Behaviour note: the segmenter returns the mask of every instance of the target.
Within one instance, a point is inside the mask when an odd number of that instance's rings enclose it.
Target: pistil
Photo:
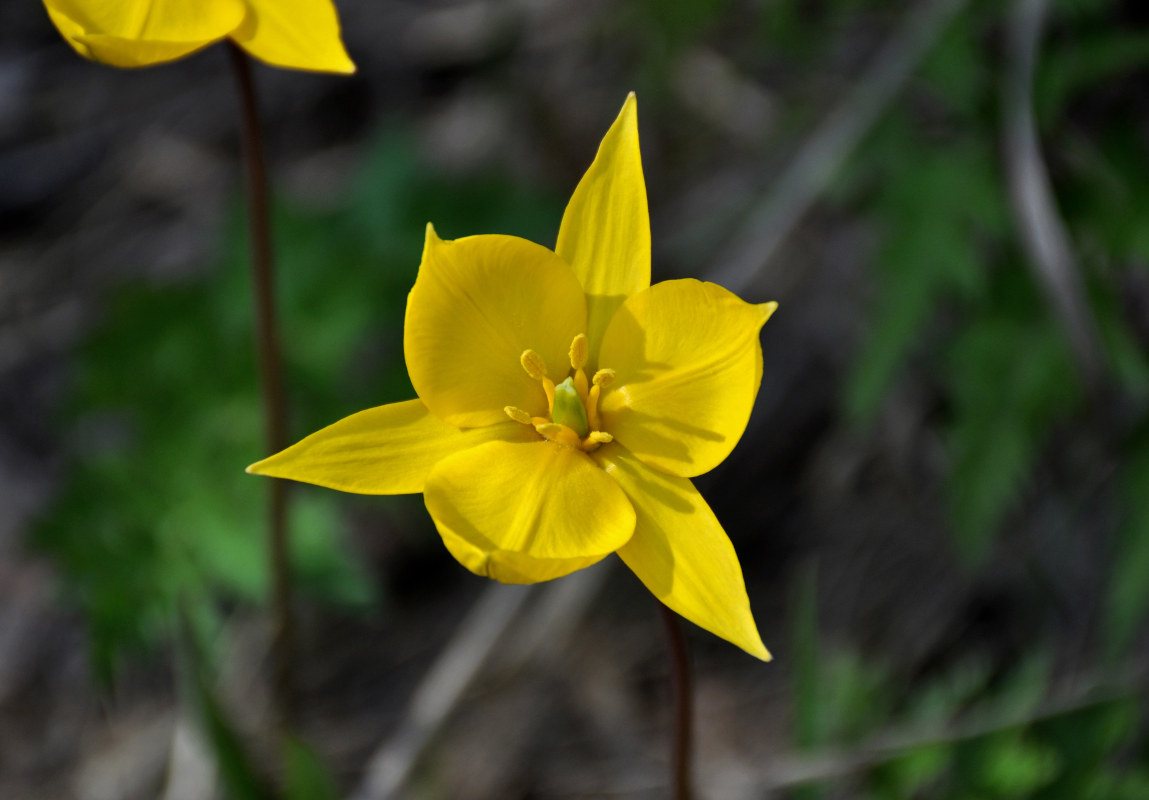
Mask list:
[[[554,403],[552,409],[552,418],[554,422],[566,426],[572,430],[581,438],[585,438],[590,432],[586,409],[584,404],[585,398],[575,387],[571,377],[569,377],[555,387]]]

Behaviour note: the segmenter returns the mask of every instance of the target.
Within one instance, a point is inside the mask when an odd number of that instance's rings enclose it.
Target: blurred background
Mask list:
[[[349,78],[257,69],[275,188],[275,234],[294,437],[367,407],[413,396],[402,356],[402,314],[429,220],[445,238],[498,231],[553,245],[564,205],[629,90],[636,90],[653,231],[655,280],[702,276],[781,309],[764,329],[765,378],[748,431],[731,458],[697,482],[737,546],[756,618],[776,661],[766,666],[695,627],[688,630],[696,673],[696,776],[701,798],[1127,798],[1149,798],[1149,402],[1149,9],[1137,0],[435,0],[338,0],[347,46],[360,71]],[[270,722],[263,530],[265,482],[241,471],[264,454],[253,352],[234,84],[221,46],[163,67],[127,73],[78,59],[32,0],[0,6],[0,796],[6,800],[260,797],[253,779],[280,768]],[[298,798],[665,798],[670,712],[667,662],[654,600],[617,560],[536,589],[500,588],[463,571],[446,553],[418,497],[357,497],[299,485],[292,493],[301,743],[288,753],[285,782]]]

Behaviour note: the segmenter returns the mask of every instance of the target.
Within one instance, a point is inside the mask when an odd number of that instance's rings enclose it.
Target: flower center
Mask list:
[[[538,353],[532,350],[525,350],[520,359],[523,368],[532,379],[539,380],[548,400],[549,417],[532,417],[528,412],[510,405],[503,410],[513,420],[533,427],[544,438],[572,448],[589,452],[614,439],[612,435],[599,429],[598,403],[601,392],[614,380],[615,372],[609,369],[599,369],[589,383],[584,369],[588,356],[588,344],[586,334],[578,334],[573,340],[569,355],[572,373],[557,385],[548,377],[546,364]]]
[[[589,435],[589,425],[583,400],[574,385],[572,377],[568,377],[555,387],[554,400],[551,412],[551,418],[557,424],[563,425],[574,431],[581,439]]]

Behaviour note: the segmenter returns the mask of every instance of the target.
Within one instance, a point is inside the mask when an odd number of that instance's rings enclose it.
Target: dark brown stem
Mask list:
[[[268,184],[260,122],[250,61],[241,49],[229,41],[227,47],[237,84],[242,122],[242,138],[247,174],[247,192],[256,343],[264,410],[266,443],[269,453],[279,452],[287,446],[286,425],[286,405],[281,352],[278,335],[270,228]],[[287,522],[286,482],[273,479],[269,484],[268,530],[268,554],[272,585],[271,605],[273,624],[272,653],[274,673],[273,689],[275,708],[279,724],[287,730],[294,719],[293,628]]]
[[[659,607],[666,634],[673,689],[674,721],[674,735],[672,744],[673,800],[689,800],[692,796],[691,781],[692,725],[692,697],[690,664],[687,644],[678,615],[660,602]]]

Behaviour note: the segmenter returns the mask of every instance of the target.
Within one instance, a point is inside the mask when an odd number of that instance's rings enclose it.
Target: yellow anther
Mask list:
[[[521,364],[524,369],[532,379],[540,380],[546,377],[547,370],[545,362],[539,354],[531,349],[527,349],[522,354],[520,358]]]
[[[533,424],[533,419],[529,413],[516,407],[510,406],[505,406],[504,411],[508,417],[513,420],[522,424],[529,425]]]
[[[550,422],[545,424],[537,425],[535,428],[538,433],[548,440],[571,448],[576,449],[581,447],[581,441],[576,433],[568,427],[557,423]]]
[[[572,369],[579,370],[586,364],[588,357],[588,341],[585,334],[579,333],[573,340],[569,352],[569,356]]]
[[[546,363],[540,354],[530,349],[524,350],[520,357],[521,366],[531,378],[540,382],[546,396],[548,408],[547,416],[535,416],[520,408],[513,406],[504,406],[504,411],[510,419],[533,427],[539,435],[549,441],[574,449],[589,452],[614,439],[611,434],[599,430],[598,400],[602,392],[615,378],[615,371],[608,369],[597,370],[591,386],[584,368],[588,358],[588,341],[584,333],[573,338],[569,353],[573,373],[557,384],[547,376]]]
[[[592,431],[589,435],[582,440],[580,444],[580,449],[587,452],[595,450],[603,444],[613,441],[613,436],[607,432],[601,431]]]

